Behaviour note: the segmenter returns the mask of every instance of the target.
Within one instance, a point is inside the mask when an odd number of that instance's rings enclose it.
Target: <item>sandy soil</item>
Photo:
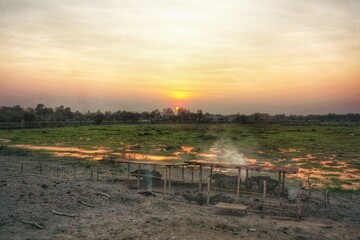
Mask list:
[[[154,188],[155,196],[146,197],[138,193],[138,189],[129,189],[125,181],[119,180],[114,182],[103,179],[99,181],[91,181],[81,175],[82,169],[78,169],[78,176],[74,179],[71,175],[56,177],[53,173],[42,175],[19,174],[19,162],[25,160],[20,157],[8,157],[0,156],[0,239],[223,239],[360,239],[360,195],[352,194],[332,195],[330,201],[330,207],[326,209],[320,204],[320,195],[312,198],[303,203],[305,207],[304,218],[300,221],[273,220],[271,215],[265,215],[263,219],[259,213],[249,212],[246,216],[232,215],[216,215],[214,205],[198,205],[199,199],[196,188],[182,186],[175,186],[169,194],[163,195],[161,187]],[[243,196],[240,201],[249,204],[257,201],[255,196]],[[22,223],[21,220],[36,222],[43,226],[42,230],[34,226]],[[73,217],[55,215],[52,210],[76,215]],[[110,194],[111,198],[94,194],[98,192]],[[94,207],[84,206],[79,201],[93,205]]]

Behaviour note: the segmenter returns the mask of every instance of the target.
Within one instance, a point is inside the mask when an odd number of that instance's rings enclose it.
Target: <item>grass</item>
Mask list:
[[[117,152],[129,145],[132,150],[141,153],[161,155],[172,155],[173,152],[181,150],[181,146],[190,146],[195,147],[194,151],[199,152],[205,151],[212,147],[229,148],[242,153],[247,157],[263,161],[275,162],[280,159],[286,159],[275,164],[279,165],[294,164],[292,158],[304,157],[308,154],[312,154],[315,159],[300,160],[301,168],[310,169],[316,168],[336,173],[340,170],[331,166],[337,166],[336,160],[340,160],[348,163],[350,167],[360,169],[360,126],[355,124],[260,124],[254,125],[218,124],[155,124],[133,125],[121,124],[123,125],[69,127],[36,129],[0,130],[0,144],[5,145],[0,148],[0,152],[10,154],[26,156],[31,155],[34,151],[5,147],[7,145],[22,144],[76,147],[88,149],[95,147],[105,147]],[[334,163],[325,167],[321,166],[321,159],[328,160],[335,157]],[[156,146],[160,146],[168,151],[155,151]],[[194,155],[184,155],[183,159],[193,159]],[[296,151],[284,152],[280,149],[296,149]],[[1,142],[1,139],[9,139],[9,143]],[[331,181],[339,184],[341,182]]]

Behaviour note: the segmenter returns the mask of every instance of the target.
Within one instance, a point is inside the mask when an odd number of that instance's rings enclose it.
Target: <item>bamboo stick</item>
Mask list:
[[[32,222],[23,220],[20,220],[21,222],[27,224],[32,225],[40,229],[43,229],[43,226],[42,226],[36,222]]]
[[[237,187],[237,198],[239,198],[240,194],[240,189],[241,175],[241,168],[239,168],[238,171]]]
[[[94,207],[96,206],[82,201],[77,201],[81,204],[89,207]]]
[[[210,198],[211,184],[211,177],[209,177],[207,184],[207,204],[208,206],[210,202]]]
[[[65,213],[54,211],[56,210],[52,210],[53,213],[57,215],[66,216],[70,217],[74,217],[77,215]]]
[[[264,186],[263,187],[264,191],[263,191],[262,206],[262,212],[261,216],[262,218],[264,217],[265,205],[266,190],[266,180],[263,181]]]
[[[110,199],[111,197],[109,194],[100,192],[94,192],[95,195],[99,195],[104,196]]]
[[[200,165],[199,170],[199,192],[202,192],[202,165]]]

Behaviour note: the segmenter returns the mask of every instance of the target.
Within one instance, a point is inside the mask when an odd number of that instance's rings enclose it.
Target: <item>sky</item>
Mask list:
[[[34,107],[39,103],[51,106],[67,105],[73,110],[87,111],[106,110],[150,111],[167,107],[183,107],[195,111],[200,108],[205,112],[228,114],[236,113],[249,114],[254,112],[296,114],[360,113],[360,0],[305,0],[299,1],[277,0],[184,0],[180,1],[166,0],[117,0],[0,0],[0,106],[20,105],[24,107]]]

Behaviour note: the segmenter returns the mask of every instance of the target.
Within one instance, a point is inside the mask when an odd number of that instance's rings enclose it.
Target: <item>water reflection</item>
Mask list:
[[[333,186],[338,187],[340,186],[345,189],[360,189],[360,170],[358,169],[348,161],[341,161],[336,159],[336,155],[327,156],[322,153],[318,153],[314,154],[308,153],[301,156],[290,156],[294,153],[299,153],[299,149],[280,149],[284,156],[275,161],[258,161],[258,159],[245,157],[241,154],[236,155],[229,155],[227,149],[219,148],[210,148],[204,151],[198,152],[194,151],[195,148],[191,146],[181,146],[181,151],[172,151],[166,150],[166,145],[153,145],[149,154],[139,152],[141,147],[139,144],[128,145],[124,144],[115,151],[107,148],[99,147],[94,147],[87,149],[76,147],[48,146],[43,146],[19,144],[11,146],[33,150],[43,150],[48,151],[56,156],[63,157],[72,157],[96,160],[103,160],[113,156],[125,159],[140,160],[165,161],[171,161],[185,159],[198,159],[198,161],[210,161],[224,163],[261,164],[268,166],[284,166],[299,167],[299,172],[293,175],[289,175],[289,178],[295,178],[300,179],[306,183],[309,177],[313,182],[315,187]],[[150,154],[151,152],[160,153],[158,152],[166,153],[166,155]],[[235,160],[230,157],[235,156]],[[229,171],[225,169],[221,171]]]

